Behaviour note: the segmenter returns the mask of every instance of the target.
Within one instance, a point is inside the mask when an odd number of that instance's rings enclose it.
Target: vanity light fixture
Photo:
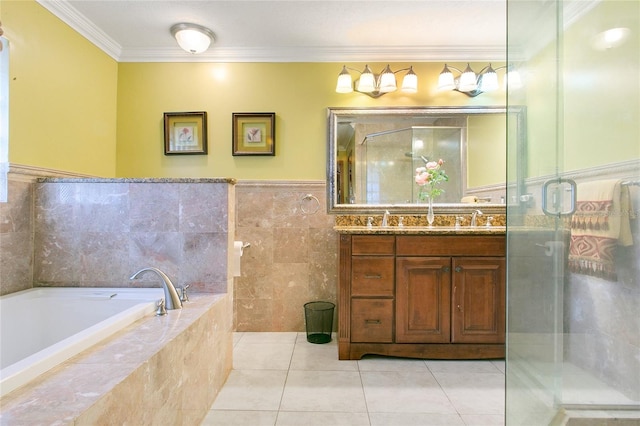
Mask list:
[[[463,71],[451,66],[445,64],[444,68],[440,74],[438,80],[438,90],[455,90],[463,93],[471,97],[474,97],[482,93],[497,90],[499,86],[497,72],[499,70],[506,70],[505,81],[505,87],[508,83],[510,87],[516,89],[522,87],[522,83],[518,72],[509,66],[503,66],[494,69],[490,64],[485,67],[477,74],[471,69],[469,63]],[[460,73],[459,77],[455,78],[451,70],[452,69]]]
[[[359,92],[366,94],[374,98],[381,96],[386,93],[392,92],[397,90],[397,84],[395,74],[404,71],[409,71],[404,75],[401,91],[408,93],[417,93],[417,76],[411,67],[393,71],[388,64],[379,75],[374,74],[367,64],[362,72],[345,66],[338,76],[336,91],[338,93],[351,93],[354,89]],[[354,84],[348,69],[360,73],[360,77]]]
[[[215,41],[214,33],[209,29],[200,25],[188,23],[180,23],[173,25],[169,30],[176,40],[179,46],[184,50],[192,54],[198,54],[207,50],[211,43]]]

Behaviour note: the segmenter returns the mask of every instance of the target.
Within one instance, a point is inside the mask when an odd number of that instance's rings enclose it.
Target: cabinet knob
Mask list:
[[[461,266],[457,266],[455,269],[456,272],[460,272],[462,271],[462,267]]]
[[[446,272],[450,272],[450,267],[443,267],[443,271]]]

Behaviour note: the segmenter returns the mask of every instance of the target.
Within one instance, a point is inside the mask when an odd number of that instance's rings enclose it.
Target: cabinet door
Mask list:
[[[450,343],[450,303],[451,257],[397,257],[396,265],[396,343]]]
[[[505,339],[505,259],[501,257],[466,258],[454,258],[453,263],[452,336],[452,343],[504,343]]]

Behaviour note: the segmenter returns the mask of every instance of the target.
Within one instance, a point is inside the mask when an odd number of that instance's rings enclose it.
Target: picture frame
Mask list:
[[[237,156],[275,156],[275,112],[267,112],[265,113],[232,113],[232,155]]]
[[[194,112],[164,112],[164,155],[207,155],[207,115],[206,111],[196,111]]]

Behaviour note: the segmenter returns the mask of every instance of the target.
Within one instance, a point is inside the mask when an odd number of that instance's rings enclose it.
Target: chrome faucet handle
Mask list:
[[[180,300],[183,302],[189,301],[187,290],[190,286],[191,285],[187,285],[180,288],[181,289]]]
[[[367,227],[371,228],[373,224],[373,217],[368,217],[367,220]]]
[[[458,228],[461,226],[461,222],[464,218],[460,216],[456,216],[456,218],[455,227]]]
[[[492,223],[491,223],[494,218],[493,216],[488,216],[486,220],[485,226],[488,227],[492,226]]]
[[[157,308],[156,312],[156,316],[162,316],[167,314],[167,312],[165,308],[165,300],[163,299],[159,299],[156,304]]]

